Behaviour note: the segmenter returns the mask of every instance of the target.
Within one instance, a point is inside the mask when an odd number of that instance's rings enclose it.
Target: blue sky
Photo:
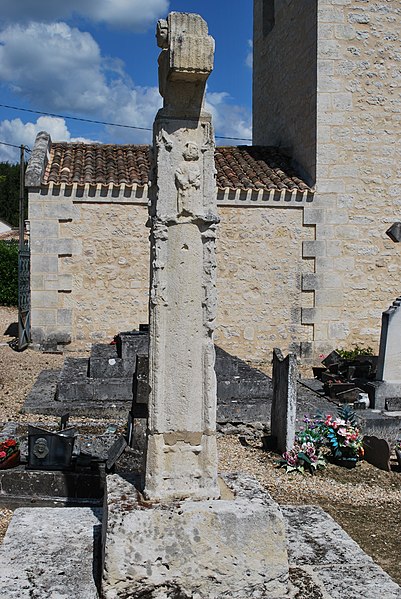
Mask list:
[[[38,111],[150,128],[161,101],[157,88],[157,57],[159,53],[155,39],[155,26],[158,19],[166,16],[169,11],[197,12],[208,21],[209,31],[216,41],[215,68],[208,81],[207,104],[213,115],[216,135],[249,138],[251,134],[251,78],[252,0],[144,0],[0,0],[0,103]],[[107,143],[150,143],[150,132],[105,126],[0,108],[0,140],[17,145],[22,143],[32,147],[37,132],[44,129],[50,132],[53,139],[71,141],[79,139]],[[0,144],[0,161],[17,161],[18,151]],[[226,144],[242,142],[217,140]]]

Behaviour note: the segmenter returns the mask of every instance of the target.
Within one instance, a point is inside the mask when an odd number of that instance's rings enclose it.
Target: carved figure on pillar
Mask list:
[[[201,173],[199,165],[199,152],[197,144],[192,142],[187,142],[183,154],[184,160],[177,169],[175,175],[177,190],[177,208],[178,216],[196,214],[194,208],[197,204],[194,197],[201,186]]]

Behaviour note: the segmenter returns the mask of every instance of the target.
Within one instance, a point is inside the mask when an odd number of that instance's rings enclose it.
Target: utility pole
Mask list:
[[[25,227],[24,223],[25,219],[24,210],[24,192],[25,188],[24,184],[25,166],[24,158],[25,152],[25,146],[21,144],[20,149],[20,175],[19,198],[19,250],[22,251],[25,246]]]

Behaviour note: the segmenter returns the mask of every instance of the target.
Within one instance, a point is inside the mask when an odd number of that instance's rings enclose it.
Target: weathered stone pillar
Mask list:
[[[203,110],[206,81],[213,67],[214,41],[208,34],[207,23],[197,14],[170,13],[167,19],[159,21],[157,39],[162,51],[159,58],[159,87],[165,102],[154,123],[154,171],[150,206],[151,228],[150,331],[149,380],[150,388],[145,489],[146,496],[157,501],[189,497],[199,499],[218,497],[216,433],[216,382],[214,368],[215,357],[213,339],[216,304],[215,277],[215,235],[217,222],[214,152],[214,139],[210,115]]]

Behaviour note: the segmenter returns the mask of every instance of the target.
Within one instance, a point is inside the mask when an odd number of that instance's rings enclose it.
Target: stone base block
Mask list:
[[[131,484],[117,475],[110,475],[107,479],[107,494],[103,533],[105,558],[102,590],[104,599],[147,597],[156,599],[169,597],[177,599],[242,599],[255,597],[284,598],[288,596],[288,563],[284,522],[278,506],[260,487],[254,479],[244,476],[226,476],[224,499],[204,501],[188,500],[167,504],[145,502]]]
[[[155,501],[171,501],[191,498],[197,500],[215,499],[221,495],[217,480],[217,450],[216,435],[199,432],[182,433],[178,432],[167,432],[163,434],[149,434],[147,438],[147,454],[145,488],[144,493],[147,499]]]

